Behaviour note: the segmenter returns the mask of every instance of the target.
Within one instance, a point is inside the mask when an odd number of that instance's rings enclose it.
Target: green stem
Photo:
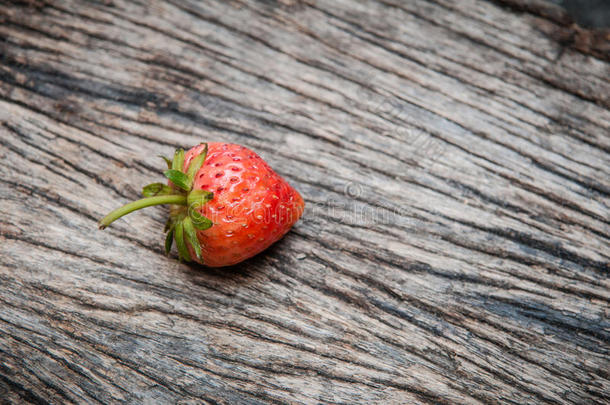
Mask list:
[[[104,229],[114,221],[121,217],[134,211],[147,207],[157,205],[168,204],[185,205],[186,207],[187,201],[186,196],[182,195],[177,195],[164,195],[145,198],[131,202],[111,212],[99,222],[99,229]]]

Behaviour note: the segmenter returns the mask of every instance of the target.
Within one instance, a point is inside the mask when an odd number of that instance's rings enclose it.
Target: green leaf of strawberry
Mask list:
[[[158,195],[167,195],[172,194],[171,188],[165,184],[161,183],[152,183],[142,188],[142,195],[145,197],[150,197]]]
[[[213,223],[211,220],[201,214],[197,211],[197,210],[193,209],[189,213],[189,217],[190,217],[193,225],[196,229],[201,230],[206,230],[212,227]]]
[[[179,254],[179,259],[186,261],[190,261],[191,259],[190,254],[184,240],[184,234],[183,221],[178,221],[175,226],[174,231],[174,237]]]
[[[187,173],[186,172],[190,184],[192,187],[193,180],[195,175],[199,171],[205,160],[207,156],[207,144],[203,144],[204,148],[202,152],[191,161],[188,168]]]
[[[183,169],[184,155],[185,155],[184,150],[181,148],[175,151],[172,163],[171,169],[178,171],[182,171]]]
[[[169,229],[166,235],[165,244],[165,251],[166,255],[169,255],[174,239],[174,228],[172,227],[173,228]]]
[[[165,161],[167,165],[167,169],[171,169],[172,167],[172,160],[162,155],[157,155]]]
[[[201,247],[199,241],[197,237],[196,231],[190,217],[185,217],[182,222],[184,231],[186,238],[191,245],[196,254],[197,258],[201,261]]]
[[[171,169],[164,172],[164,175],[176,186],[186,191],[190,191],[192,186],[189,182],[187,175],[181,171],[173,169]]]

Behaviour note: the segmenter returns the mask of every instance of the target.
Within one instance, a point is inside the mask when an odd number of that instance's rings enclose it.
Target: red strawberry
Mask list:
[[[188,261],[192,259],[211,267],[229,266],[238,263],[259,253],[281,238],[301,216],[304,208],[304,201],[297,191],[276,173],[253,151],[235,144],[211,143],[195,146],[186,153],[180,149],[176,151],[173,161],[166,159],[169,169],[164,173],[170,180],[169,185],[154,183],[143,188],[145,198],[128,204],[114,211],[100,221],[100,230],[123,215],[147,206],[162,204],[171,204],[170,217],[167,224],[166,250],[168,253],[174,240],[178,248],[179,258]]]

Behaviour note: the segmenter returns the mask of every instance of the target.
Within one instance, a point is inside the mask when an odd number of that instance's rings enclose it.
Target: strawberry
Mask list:
[[[304,204],[302,197],[261,158],[251,150],[239,145],[213,142],[196,146],[185,153],[181,148],[177,150],[172,160],[165,158],[169,169],[163,173],[169,180],[168,184],[158,183],[149,184],[143,188],[144,198],[125,205],[112,212],[100,221],[99,228],[103,229],[120,217],[141,208],[162,204],[170,204],[170,215],[166,225],[167,233],[165,247],[168,255],[174,240],[177,246],[179,259],[186,261],[194,260],[211,267],[222,267],[236,264],[263,251],[287,233],[303,212]]]

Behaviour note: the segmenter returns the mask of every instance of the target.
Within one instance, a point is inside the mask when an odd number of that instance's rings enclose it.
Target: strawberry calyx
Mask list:
[[[199,211],[200,207],[213,199],[213,193],[205,190],[193,190],[194,178],[206,159],[208,147],[206,143],[200,154],[191,161],[186,171],[183,171],[185,153],[183,149],[177,149],[172,160],[162,156],[169,168],[163,173],[170,181],[169,185],[157,182],[146,185],[142,190],[143,198],[129,203],[111,212],[99,222],[99,229],[104,229],[117,219],[134,211],[150,206],[166,204],[170,204],[170,215],[165,227],[166,236],[165,245],[166,255],[170,252],[173,242],[176,244],[180,260],[188,261],[192,260],[187,244],[191,246],[197,257],[201,262],[201,246],[197,236],[197,230],[204,230],[210,228],[213,224],[211,220],[202,215]]]

